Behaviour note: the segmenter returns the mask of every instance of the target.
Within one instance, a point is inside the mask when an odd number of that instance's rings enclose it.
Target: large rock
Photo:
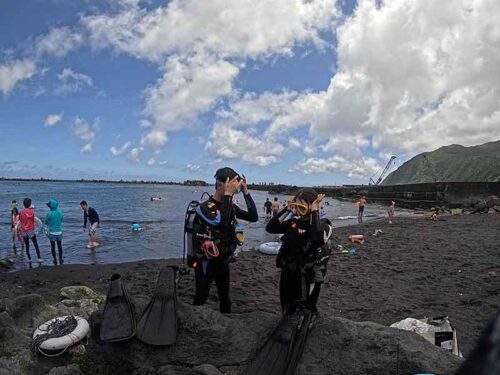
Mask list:
[[[39,295],[35,294],[30,294],[15,298],[13,309],[12,307],[12,316],[17,325],[24,328],[34,327],[34,321],[39,314],[45,309],[47,305],[43,297]]]
[[[431,344],[417,334],[368,322],[355,322],[340,318],[329,319],[320,319],[310,333],[302,360],[297,369],[297,375],[308,374],[321,374],[356,375],[367,374],[374,375],[432,373],[444,375],[455,373],[462,361],[447,351]]]
[[[75,364],[72,364],[67,366],[61,367],[55,367],[51,369],[48,373],[48,375],[83,375],[83,374],[79,366]]]
[[[240,374],[254,358],[279,320],[279,315],[259,311],[237,314],[223,315],[209,306],[193,306],[179,302],[179,327],[177,343],[173,346],[161,347],[148,346],[135,339],[113,344],[100,342],[96,339],[90,339],[87,347],[72,355],[71,349],[57,362],[38,361],[29,351],[32,331],[24,327],[37,321],[32,315],[43,316],[53,310],[60,311],[46,304],[41,296],[32,295],[16,298],[12,306],[12,316],[6,311],[0,312],[0,375],[14,373],[27,373],[34,369],[55,375],[117,373],[141,375],[173,374],[198,375]],[[295,374],[321,375],[326,374],[352,375],[371,374],[407,374],[427,372],[447,375],[454,373],[461,361],[450,353],[434,346],[416,334],[367,322],[355,322],[340,318],[320,317],[310,333],[304,354]],[[84,298],[77,301],[66,302],[65,308],[72,309],[81,308],[82,301],[92,301]],[[60,366],[74,363],[79,365],[49,369],[56,364]],[[91,326],[99,325],[98,312],[91,315],[97,319]]]
[[[90,288],[86,286],[67,286],[69,287],[64,287],[60,290],[60,294],[64,297],[71,300],[77,300],[75,301],[86,299],[94,300],[95,303],[100,304],[104,302],[105,297],[98,293],[97,293]]]

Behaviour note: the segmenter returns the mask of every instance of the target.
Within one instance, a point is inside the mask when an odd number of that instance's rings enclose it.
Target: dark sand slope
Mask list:
[[[458,217],[446,217],[446,221],[432,222],[419,218],[398,220],[392,225],[381,222],[336,229],[336,233],[347,247],[347,234],[364,234],[368,238],[363,246],[357,245],[358,253],[353,255],[334,253],[329,268],[329,280],[322,290],[319,308],[325,319],[339,317],[359,321],[372,321],[386,325],[410,316],[418,318],[425,316],[448,315],[458,331],[459,343],[463,352],[468,353],[490,317],[500,306],[500,215],[489,214]],[[87,266],[71,265],[60,267],[49,267],[0,275],[0,298],[11,298],[30,293],[41,294],[50,304],[60,301],[59,291],[63,286],[84,284],[105,295],[111,273],[118,272],[125,276],[131,295],[137,305],[145,307],[153,290],[157,271],[166,261],[143,261],[139,262],[115,265]],[[279,313],[278,285],[279,272],[274,266],[274,258],[254,252],[244,252],[232,267],[232,285],[233,313],[261,310]],[[193,274],[183,278],[177,290],[182,303],[190,303],[193,295]],[[217,298],[214,286],[208,303],[210,308],[217,310]],[[378,227],[385,232],[377,237],[369,236]],[[322,347],[314,341],[310,345]]]

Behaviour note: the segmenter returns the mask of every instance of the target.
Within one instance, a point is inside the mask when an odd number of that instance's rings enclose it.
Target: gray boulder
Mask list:
[[[83,375],[83,374],[80,368],[77,364],[72,364],[67,366],[61,367],[55,367],[51,369],[48,373],[48,375]]]

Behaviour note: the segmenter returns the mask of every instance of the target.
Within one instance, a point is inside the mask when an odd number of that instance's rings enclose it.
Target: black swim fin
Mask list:
[[[301,319],[299,312],[291,315],[284,315],[273,332],[257,356],[245,371],[244,375],[283,375],[287,369],[293,350],[294,343]]]
[[[100,339],[105,342],[114,342],[123,341],[131,338],[135,335],[136,325],[133,308],[130,302],[125,282],[119,274],[114,274],[111,278],[110,284],[103,312],[102,317],[100,331]]]
[[[177,335],[177,316],[176,275],[177,271],[176,267],[168,266],[161,269],[158,278],[155,290],[151,300],[143,314],[138,324],[137,331],[137,338],[145,343],[152,345],[171,345],[175,343]]]
[[[297,332],[295,337],[292,351],[288,365],[286,370],[285,375],[293,375],[297,366],[300,361],[302,354],[304,350],[308,334],[314,322],[315,315],[309,310],[304,309],[299,312],[300,316],[300,319]]]

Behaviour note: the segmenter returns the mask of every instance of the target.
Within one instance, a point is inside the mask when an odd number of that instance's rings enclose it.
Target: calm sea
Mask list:
[[[12,200],[17,200],[21,208],[23,198],[30,197],[35,205],[35,215],[43,220],[48,210],[46,203],[50,199],[57,199],[64,214],[63,229],[63,245],[66,264],[75,264],[117,263],[145,259],[181,257],[183,245],[183,226],[186,207],[191,200],[199,199],[205,189],[181,186],[122,184],[99,184],[70,182],[22,182],[2,181],[0,185],[0,207],[2,207],[0,219],[0,258],[15,258],[15,269],[28,268],[25,255],[18,246],[17,254],[13,253],[10,232],[10,204]],[[256,223],[242,223],[246,228],[244,249],[249,249],[263,242],[275,240],[275,236],[267,234],[264,229],[266,221],[262,206],[266,198],[275,198],[262,191],[253,191],[252,195],[259,209],[260,220]],[[94,252],[86,248],[87,234],[83,232],[83,212],[78,204],[82,200],[87,200],[90,206],[97,210],[101,219],[101,227],[98,231],[98,241],[100,245]],[[356,209],[352,202],[342,202],[327,197],[328,205],[324,205],[324,214],[334,221],[335,226],[349,225],[355,223]],[[43,234],[38,239],[45,265],[52,265],[48,239]],[[378,205],[368,205],[366,215],[373,218],[386,216],[386,208]],[[140,223],[145,229],[139,232],[131,232],[132,223]],[[151,196],[160,196],[162,201],[150,201]],[[280,201],[286,200],[288,196],[278,196]],[[31,245],[32,258],[36,253]],[[213,187],[207,187],[208,191],[212,193]],[[237,197],[244,204],[243,196]]]

